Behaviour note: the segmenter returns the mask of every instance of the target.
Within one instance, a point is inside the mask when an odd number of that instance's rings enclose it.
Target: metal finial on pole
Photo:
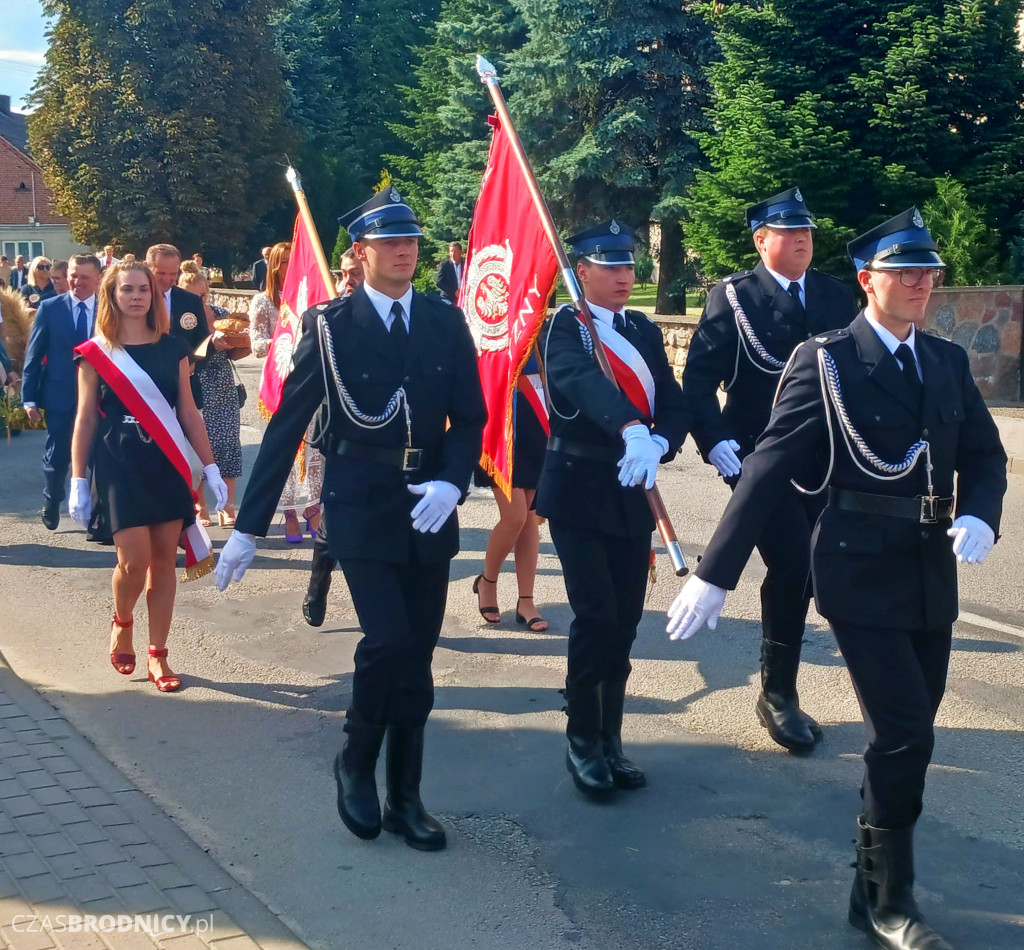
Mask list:
[[[300,215],[313,248],[322,279],[329,298],[333,299],[338,296],[333,275],[323,250],[302,186],[300,177],[296,170],[289,164],[286,169],[285,176],[294,192]]]

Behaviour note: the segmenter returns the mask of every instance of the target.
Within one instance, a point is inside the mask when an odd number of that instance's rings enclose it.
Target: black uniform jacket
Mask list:
[[[340,559],[362,559],[407,564],[414,546],[421,563],[450,559],[458,552],[458,518],[453,514],[437,534],[423,534],[412,530],[410,512],[421,497],[408,492],[408,484],[440,479],[455,484],[464,495],[481,450],[481,436],[486,417],[473,341],[461,312],[433,295],[413,294],[406,362],[401,366],[395,345],[363,289],[359,288],[349,297],[310,309],[303,316],[303,332],[283,391],[281,404],[268,426],[237,519],[238,531],[265,536],[299,445],[311,419],[325,397],[325,376],[316,319],[322,312],[328,323],[340,378],[358,409],[367,415],[381,414],[395,392],[404,385],[412,411],[412,446],[424,450],[421,469],[405,475],[399,467],[364,458],[336,454],[331,450],[341,440],[368,446],[400,450],[408,444],[404,411],[382,428],[369,430],[360,427],[344,413],[328,362],[326,392],[329,399],[330,422],[327,437],[323,492],[331,555]]]
[[[197,347],[210,335],[202,299],[197,295],[178,287],[172,287],[170,294],[170,333],[185,340],[189,349],[190,363],[194,363],[196,359],[194,354]],[[202,388],[198,377],[194,372],[191,378],[191,388],[194,400],[198,408],[203,409]]]
[[[700,322],[689,345],[682,386],[692,414],[691,433],[705,462],[711,449],[722,440],[733,439],[740,444],[740,458],[752,451],[755,441],[767,424],[780,373],[763,372],[770,366],[754,354],[755,366],[741,342],[734,311],[726,295],[726,286],[731,283],[756,337],[773,358],[785,364],[795,347],[812,335],[847,326],[857,312],[853,291],[840,280],[813,270],[805,273],[805,309],[781,286],[761,262],[754,270],[727,276],[710,291]],[[721,385],[729,386],[724,410],[720,407],[717,392]]]
[[[542,333],[539,351],[545,366],[547,387],[552,405],[550,416],[551,436],[593,447],[607,455],[602,459],[586,458],[576,454],[547,450],[537,491],[536,510],[543,516],[597,529],[616,536],[631,537],[651,533],[655,524],[641,486],[625,489],[619,484],[617,462],[626,451],[620,431],[625,424],[642,416],[615,384],[606,378],[584,345],[575,309],[566,305],[553,316]],[[626,337],[644,358],[655,380],[654,419],[643,418],[654,433],[665,438],[670,449],[661,462],[672,460],[687,434],[687,415],[681,389],[667,361],[661,330],[643,313],[626,310]]]
[[[695,574],[722,588],[734,588],[778,493],[784,492],[805,455],[827,455],[830,438],[817,354],[824,347],[834,360],[849,421],[875,455],[887,462],[900,462],[917,439],[930,442],[935,493],[948,498],[957,487],[956,515],[972,515],[986,522],[997,534],[1006,484],[1006,457],[995,425],[973,380],[966,351],[949,341],[918,331],[914,340],[923,380],[923,409],[916,406],[895,359],[861,313],[848,328],[813,338],[799,348],[782,385],[767,428],[747,460],[729,505]],[[956,619],[958,608],[956,563],[948,535],[949,517],[927,525],[914,520],[838,509],[830,502],[820,517],[812,536],[812,574],[818,611],[830,621],[869,626],[924,630],[946,627]],[[853,491],[904,497],[922,496],[927,487],[924,455],[910,472],[887,482],[873,478],[856,465],[833,410],[831,428],[836,454],[828,485]]]

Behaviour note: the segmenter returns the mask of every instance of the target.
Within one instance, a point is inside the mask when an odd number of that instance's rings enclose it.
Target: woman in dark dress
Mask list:
[[[534,588],[539,551],[539,519],[532,507],[545,452],[546,435],[534,409],[524,395],[517,391],[515,395],[514,412],[513,459],[511,499],[507,499],[504,494],[482,470],[478,469],[474,484],[491,487],[499,510],[499,520],[490,534],[485,556],[484,570],[474,581],[473,592],[477,594],[479,611],[487,623],[498,623],[500,619],[497,592],[497,583],[502,565],[510,551],[514,553],[518,593],[515,615],[517,622],[525,624],[533,632],[547,631],[548,624],[540,615],[533,601]],[[538,372],[536,361],[532,356],[523,371],[524,375]]]
[[[148,676],[162,693],[178,690],[181,681],[169,668],[166,648],[175,600],[177,547],[183,528],[195,523],[191,488],[157,442],[88,360],[79,358],[79,399],[72,446],[71,516],[81,524],[89,523],[90,494],[86,476],[90,455],[94,461],[98,492],[107,500],[118,561],[112,581],[115,608],[111,632],[111,663],[118,672],[129,676],[135,669],[132,635],[134,607],[145,588],[149,624]],[[186,438],[204,465],[204,475],[218,498],[218,509],[226,503],[227,489],[215,464],[203,421],[191,395],[187,346],[179,338],[168,335],[169,320],[148,268],[140,263],[119,264],[106,269],[98,294],[95,342],[124,352],[148,376],[174,414]],[[161,401],[154,396],[151,407]]]

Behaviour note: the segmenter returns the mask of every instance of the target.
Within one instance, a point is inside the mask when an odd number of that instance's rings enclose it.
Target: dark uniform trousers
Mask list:
[[[624,681],[630,672],[629,654],[643,610],[654,522],[642,487],[624,488],[618,483],[616,462],[625,452],[620,429],[641,415],[616,386],[603,375],[584,344],[574,310],[565,306],[548,322],[541,340],[551,404],[551,438],[561,440],[566,450],[547,450],[534,506],[548,520],[552,538],[562,566],[569,602],[574,614],[569,633],[567,687],[590,687],[604,681]],[[687,432],[687,417],[680,388],[668,364],[661,332],[643,313],[626,311],[625,337],[643,357],[655,380],[655,418],[642,420],[669,443],[669,451],[662,461],[673,459]]]
[[[805,276],[805,306],[801,306],[772,276],[762,262],[752,271],[731,275],[712,289],[688,352],[682,387],[693,415],[690,429],[704,460],[718,442],[733,438],[740,446],[737,454],[741,460],[749,455],[768,421],[779,376],[762,370],[772,368],[740,339],[735,313],[725,291],[731,283],[756,338],[774,359],[784,364],[796,346],[812,335],[847,326],[856,314],[853,293],[845,283],[812,269]],[[799,648],[810,600],[810,535],[824,503],[790,489],[778,498],[756,546],[768,570],[761,589],[763,639]],[[719,407],[717,392],[721,385],[729,386],[724,410]],[[738,478],[725,479],[732,490]]]
[[[862,790],[866,823],[876,828],[904,828],[913,824],[921,810],[925,776],[934,744],[933,720],[944,692],[953,623],[957,614],[957,567],[947,532],[952,520],[945,516],[933,522],[851,509],[838,491],[895,497],[914,508],[926,488],[925,457],[899,478],[883,481],[868,475],[854,460],[834,415],[835,463],[830,476],[828,502],[813,531],[811,542],[812,577],[817,608],[832,626],[862,708],[869,737]],[[957,487],[956,514],[978,516],[997,533],[1006,483],[1006,458],[994,423],[974,383],[966,353],[956,345],[924,333],[916,334],[916,351],[923,379],[923,394],[911,393],[897,362],[862,314],[847,328],[808,341],[798,351],[780,389],[779,398],[754,453],[745,460],[743,475],[695,574],[709,583],[733,589],[776,504],[790,490],[789,479],[800,474],[802,461],[828,452],[829,440],[818,362],[821,348],[832,357],[850,423],[879,459],[900,460],[920,438],[930,443],[935,495],[949,498]],[[858,454],[858,462],[870,471],[871,466]]]
[[[423,726],[434,703],[430,665],[444,616],[450,560],[458,551],[458,518],[454,512],[435,535],[413,531],[410,512],[420,497],[408,491],[408,484],[437,480],[451,482],[464,496],[479,455],[481,435],[486,417],[473,342],[461,312],[434,295],[413,294],[408,342],[402,356],[362,288],[345,298],[306,312],[292,370],[285,383],[281,405],[269,424],[238,515],[236,530],[265,536],[297,448],[312,417],[327,396],[331,418],[324,435],[325,473],[322,497],[329,552],[342,566],[364,635],[356,650],[350,718],[373,725]],[[325,371],[317,318],[322,313],[332,340],[337,371],[356,408],[364,414],[380,415],[400,386],[407,392],[412,416],[412,446],[423,451],[419,470],[405,473],[396,461],[408,441],[403,410],[383,428],[365,429],[353,422],[342,407],[329,362]]]
[[[65,499],[65,486],[71,462],[71,448],[75,417],[75,413],[47,411],[46,416],[47,434],[42,463],[44,478],[43,496],[51,503],[58,504]]]

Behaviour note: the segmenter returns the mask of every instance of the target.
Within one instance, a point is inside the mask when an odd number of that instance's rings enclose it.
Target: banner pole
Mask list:
[[[614,382],[614,376],[604,348],[593,324],[593,319],[554,224],[553,220],[506,104],[498,79],[495,67],[479,54],[476,59],[476,67],[481,80],[488,90],[500,121],[508,137],[514,155],[522,173],[547,239],[557,260],[561,274],[574,306],[581,314],[592,341],[594,358],[604,375]],[[688,571],[677,537],[658,487],[656,485],[645,493],[660,534],[669,554],[676,576],[684,576]]]
[[[286,170],[286,177],[294,192],[300,215],[305,227],[316,257],[319,269],[328,294],[328,299],[334,299],[338,297],[335,281],[320,241],[302,186],[300,177],[294,168],[290,164]]]

